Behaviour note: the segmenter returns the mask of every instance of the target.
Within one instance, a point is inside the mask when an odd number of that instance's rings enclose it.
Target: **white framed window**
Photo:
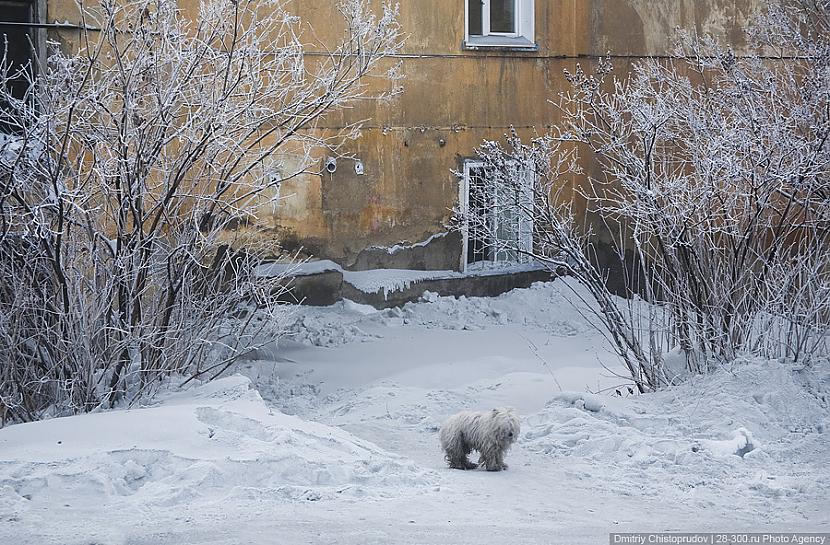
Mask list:
[[[524,50],[536,50],[534,20],[535,0],[465,0],[465,37],[464,46],[469,49],[492,48],[508,48]]]
[[[533,176],[529,173],[520,174],[521,184],[513,185],[494,183],[481,160],[466,160],[464,166],[460,189],[459,200],[464,220],[462,228],[462,247],[461,268],[463,272],[510,266],[529,262],[533,246],[533,219],[519,210],[531,210]]]

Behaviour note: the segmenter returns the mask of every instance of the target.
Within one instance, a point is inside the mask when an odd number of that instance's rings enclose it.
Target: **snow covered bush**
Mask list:
[[[602,321],[638,385],[656,389],[671,379],[662,355],[677,346],[684,353],[688,372],[703,372],[744,352],[799,361],[826,354],[830,321],[830,13],[828,0],[784,0],[772,3],[747,34],[754,53],[739,56],[710,38],[681,34],[676,54],[670,58],[639,60],[625,77],[614,76],[611,62],[601,61],[590,74],[579,68],[568,77],[573,89],[561,96],[562,123],[558,138],[540,137],[527,146],[512,135],[505,144],[486,142],[479,150],[489,169],[503,174],[490,176],[496,194],[516,196],[522,175],[510,173],[532,168],[535,174],[534,203],[514,198],[513,209],[534,218],[537,244],[532,253],[542,261],[564,267],[587,285],[599,305]],[[614,232],[620,259],[628,252],[635,256],[623,265],[650,306],[631,304],[625,313],[613,304],[596,265],[590,242],[577,227],[570,205],[559,204],[559,195],[575,168],[563,170],[557,165],[573,162],[574,141],[585,157],[599,165],[577,189],[601,226]]]
[[[172,373],[201,378],[213,378],[240,357],[275,338],[284,326],[274,295],[284,288],[280,278],[259,278],[254,266],[279,250],[258,245],[239,229],[277,201],[279,183],[309,169],[314,149],[337,146],[352,133],[315,130],[320,118],[359,99],[380,98],[398,90],[393,84],[368,87],[367,76],[395,77],[379,65],[401,45],[396,5],[374,9],[368,0],[344,0],[338,5],[344,30],[339,43],[308,47],[301,23],[280,0],[202,0],[196,13],[184,14],[173,0],[102,0],[79,4],[83,30],[76,50],[52,49],[24,101],[11,95],[10,82],[21,77],[5,60],[0,68],[0,122],[15,133],[0,140],[0,405],[5,419],[28,420],[140,399]]]
[[[513,229],[501,227],[500,232],[491,232],[488,238],[495,247],[493,251],[523,255],[543,264],[553,271],[563,271],[577,279],[587,290],[596,305],[586,305],[585,309],[597,309],[591,321],[605,334],[641,391],[666,382],[662,370],[651,355],[647,353],[633,319],[634,308],[630,306],[625,313],[608,287],[606,275],[596,265],[591,229],[578,219],[568,194],[572,187],[572,176],[582,173],[577,162],[576,149],[561,139],[545,136],[534,138],[528,145],[513,131],[503,142],[486,141],[476,150],[486,173],[476,189],[502,217],[512,217]],[[471,216],[466,218],[466,225],[481,232],[494,231],[488,217]],[[518,226],[523,223],[531,225],[533,230],[533,247],[527,247],[518,236],[505,236],[505,230],[521,235]],[[580,292],[574,291],[574,296],[583,297]]]

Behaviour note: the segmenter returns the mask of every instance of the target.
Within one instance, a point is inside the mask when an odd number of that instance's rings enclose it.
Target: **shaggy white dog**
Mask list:
[[[490,411],[477,412],[467,411],[458,413],[447,419],[440,429],[439,438],[449,466],[456,469],[474,469],[482,464],[488,471],[500,471],[508,468],[504,460],[506,452],[518,437],[520,430],[520,421],[511,408],[497,408]],[[473,449],[481,454],[478,464],[469,461],[468,456]]]

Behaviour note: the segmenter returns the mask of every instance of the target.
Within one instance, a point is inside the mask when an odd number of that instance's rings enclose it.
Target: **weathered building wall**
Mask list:
[[[621,69],[641,55],[663,55],[669,50],[675,26],[718,35],[741,47],[742,30],[758,3],[747,0],[537,0],[535,17],[537,52],[464,50],[464,0],[405,0],[401,2],[401,23],[408,37],[403,53],[404,92],[389,104],[369,104],[327,119],[328,127],[338,127],[345,121],[369,119],[360,139],[345,147],[365,164],[365,175],[357,176],[350,161],[342,161],[336,173],[316,179],[298,180],[282,192],[292,195],[263,222],[262,228],[275,230],[290,245],[305,244],[313,253],[334,259],[347,267],[364,265],[358,257],[367,247],[419,242],[445,229],[459,195],[458,179],[453,173],[484,138],[499,138],[513,125],[525,134],[542,133],[559,119],[552,103],[567,86],[563,71],[594,62],[597,56],[612,53]],[[339,31],[329,23],[334,18],[330,0],[295,0],[291,7],[323,37],[333,38]],[[460,264],[461,246],[444,244],[434,248],[437,254],[428,265],[453,269]],[[399,261],[389,260],[389,266],[405,266]],[[424,266],[414,261],[409,266]]]
[[[640,56],[666,54],[675,26],[718,35],[741,47],[743,29],[761,0],[535,0],[535,38],[539,50],[528,52],[504,50],[464,50],[465,0],[400,0],[400,23],[408,37],[402,55],[404,92],[387,103],[363,102],[325,118],[318,130],[333,132],[354,121],[367,120],[358,140],[347,143],[341,151],[362,161],[366,171],[358,176],[352,159],[340,159],[336,173],[291,180],[282,186],[280,205],[259,212],[259,225],[249,226],[259,237],[289,249],[304,248],[307,253],[335,260],[346,267],[383,266],[383,253],[366,248],[423,241],[445,229],[459,195],[459,180],[453,173],[483,139],[498,139],[514,125],[522,134],[542,133],[558,121],[556,109],[548,100],[556,100],[559,92],[567,88],[563,70],[593,63],[599,55],[612,54],[621,70]],[[314,30],[305,36],[333,44],[343,35],[335,0],[289,0],[286,5]],[[386,264],[397,267],[459,268],[462,248],[456,237],[443,237],[428,257],[422,251],[412,263],[397,256]],[[77,10],[70,0],[49,0],[49,21],[77,21]],[[198,0],[180,0],[182,7],[193,10]],[[71,45],[72,32],[64,31],[59,37]]]

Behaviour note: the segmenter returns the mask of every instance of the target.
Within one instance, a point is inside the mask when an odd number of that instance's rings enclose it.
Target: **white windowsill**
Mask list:
[[[463,45],[463,48],[468,50],[491,49],[506,49],[520,51],[538,51],[538,45],[525,37],[516,37],[496,36],[492,35],[490,36],[468,36]]]

